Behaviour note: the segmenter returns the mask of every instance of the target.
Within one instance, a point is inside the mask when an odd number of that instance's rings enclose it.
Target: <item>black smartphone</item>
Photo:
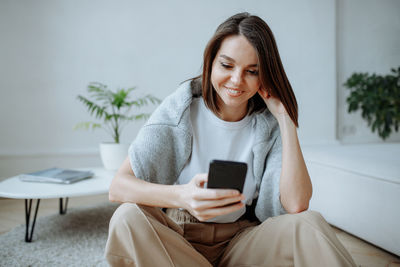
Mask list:
[[[236,189],[242,193],[246,177],[247,169],[247,164],[243,162],[230,161],[220,160],[213,160],[210,162],[209,169],[207,187],[208,188]]]

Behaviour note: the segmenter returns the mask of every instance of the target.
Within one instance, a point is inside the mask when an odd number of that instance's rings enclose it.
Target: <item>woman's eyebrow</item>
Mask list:
[[[236,61],[232,58],[226,55],[222,54],[218,57],[221,57],[229,61],[234,62]],[[257,64],[251,64],[246,67],[256,67],[259,65]]]

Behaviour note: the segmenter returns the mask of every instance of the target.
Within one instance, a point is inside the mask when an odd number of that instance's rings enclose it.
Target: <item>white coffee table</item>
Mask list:
[[[107,193],[112,179],[115,174],[115,171],[108,171],[102,168],[80,168],[79,170],[90,170],[94,172],[94,176],[90,178],[71,184],[38,183],[32,182],[23,182],[16,176],[12,177],[0,182],[0,197],[19,199],[25,199],[25,211],[26,227],[25,242],[31,242],[40,201],[40,199],[60,198],[60,214],[65,214],[67,209],[68,198],[71,197],[87,196]],[[30,227],[30,222],[32,202],[33,198],[37,200],[32,224]],[[65,204],[63,200],[65,197]]]

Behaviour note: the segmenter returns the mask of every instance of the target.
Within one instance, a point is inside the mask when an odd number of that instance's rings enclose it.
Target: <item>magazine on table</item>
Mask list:
[[[21,181],[32,182],[55,183],[69,184],[85,179],[92,177],[95,174],[91,171],[81,171],[69,169],[59,168],[51,168],[35,172],[18,175]]]

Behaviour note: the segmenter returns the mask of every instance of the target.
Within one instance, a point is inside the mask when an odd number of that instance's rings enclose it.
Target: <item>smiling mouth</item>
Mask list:
[[[235,96],[233,97],[238,96],[239,96],[244,92],[239,90],[226,87],[225,87],[227,90],[228,95],[231,96]]]

